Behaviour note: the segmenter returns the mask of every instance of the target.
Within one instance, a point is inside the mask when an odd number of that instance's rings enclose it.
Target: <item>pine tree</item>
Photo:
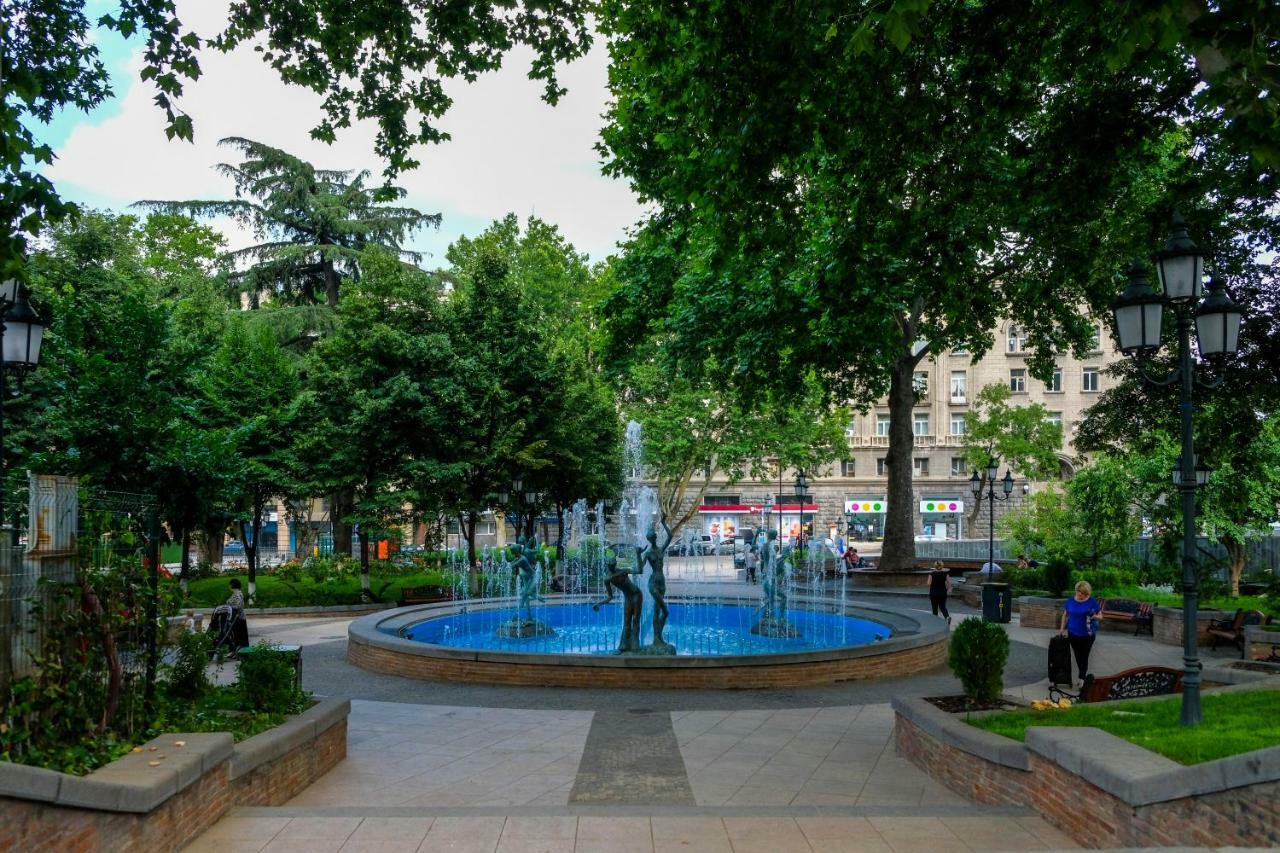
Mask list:
[[[370,187],[368,170],[325,170],[277,148],[240,137],[226,137],[219,142],[242,153],[240,164],[219,163],[215,169],[235,183],[235,198],[226,200],[140,201],[136,205],[167,213],[180,213],[198,217],[228,217],[251,229],[261,243],[227,253],[226,257],[236,268],[230,278],[235,294],[246,293],[255,309],[266,298],[288,305],[337,304],[342,280],[358,276],[358,252],[371,245],[380,245],[397,253],[403,259],[417,262],[419,254],[402,248],[403,241],[421,226],[438,226],[441,216],[387,203],[405,196],[403,187]]]

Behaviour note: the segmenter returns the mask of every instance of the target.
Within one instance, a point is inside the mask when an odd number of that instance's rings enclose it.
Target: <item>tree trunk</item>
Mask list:
[[[1227,552],[1230,583],[1230,597],[1238,597],[1240,581],[1248,559],[1248,555],[1243,542],[1230,535],[1225,535],[1220,540]]]
[[[361,581],[361,593],[362,601],[367,602],[371,600],[369,566],[369,542],[368,535],[365,525],[361,524],[358,534],[360,551]]]
[[[331,259],[325,257],[322,263],[324,272],[324,276],[326,291],[327,304],[329,308],[335,308],[338,303],[338,278]]]
[[[565,550],[566,544],[565,539],[564,508],[562,504],[557,503],[558,534],[557,545],[557,560],[564,561]]]
[[[467,544],[467,566],[468,588],[472,596],[478,595],[479,589],[479,580],[476,566],[478,561],[475,543],[475,522],[473,513],[459,513],[459,528]]]
[[[914,569],[916,559],[914,542],[912,464],[914,442],[912,420],[915,395],[912,384],[914,367],[918,361],[918,357],[907,355],[900,358],[892,367],[889,395],[889,447],[886,457],[887,483],[885,527],[879,570],[905,571]]]
[[[185,599],[188,589],[189,570],[191,545],[191,533],[189,528],[184,528],[182,535],[182,546],[180,572],[180,585],[183,597]]]
[[[336,491],[331,498],[331,510],[330,514],[333,534],[333,554],[338,555],[354,556],[352,552],[352,543],[353,529],[351,523],[345,520],[350,514],[354,505],[354,490],[349,488]]]

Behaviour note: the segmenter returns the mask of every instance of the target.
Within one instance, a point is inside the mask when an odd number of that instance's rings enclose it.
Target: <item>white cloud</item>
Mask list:
[[[446,215],[443,233],[449,237],[512,211],[523,217],[531,213],[559,225],[569,240],[596,259],[608,253],[642,211],[624,182],[603,178],[594,147],[606,99],[606,51],[599,44],[587,57],[562,69],[562,82],[570,91],[554,109],[541,101],[541,85],[527,79],[529,52],[520,50],[508,56],[503,68],[469,85],[458,81],[447,86],[456,103],[441,122],[452,141],[414,151],[423,166],[399,179],[414,206]],[[342,132],[333,147],[311,140],[307,133],[321,115],[320,98],[305,89],[287,86],[248,48],[230,54],[202,53],[202,79],[188,85],[180,105],[196,122],[195,144],[165,140],[162,113],[154,106],[150,85],[132,82],[117,113],[97,123],[83,123],[72,130],[48,174],[71,197],[89,197],[121,207],[143,198],[220,198],[229,195],[231,186],[211,166],[236,155],[215,143],[223,136],[246,136],[287,150],[328,168],[366,167],[378,174],[383,166],[373,154],[375,126],[366,120]],[[185,21],[205,35],[219,24],[219,4],[200,3],[183,9]],[[417,242],[442,258],[441,237],[428,234]],[[248,236],[228,229],[232,245],[244,245]],[[135,58],[131,71],[136,74],[141,60]]]

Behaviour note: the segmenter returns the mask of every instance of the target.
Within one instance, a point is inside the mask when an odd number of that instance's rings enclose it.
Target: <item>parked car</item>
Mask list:
[[[233,539],[226,542],[223,547],[223,556],[241,556],[245,555],[245,547],[242,541]]]

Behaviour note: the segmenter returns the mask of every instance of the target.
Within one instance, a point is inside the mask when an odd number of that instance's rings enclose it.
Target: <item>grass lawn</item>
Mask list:
[[[1194,764],[1280,744],[1280,691],[1271,690],[1202,695],[1203,724],[1197,727],[1184,729],[1179,723],[1181,696],[1151,703],[1126,703],[1122,706],[1106,703],[1077,705],[1063,710],[1009,712],[968,719],[970,725],[1020,741],[1025,740],[1026,729],[1033,726],[1071,726],[1096,727],[1183,764]]]
[[[1237,609],[1258,610],[1272,616],[1280,616],[1280,601],[1273,597],[1263,596],[1240,596],[1235,598],[1221,597],[1199,601],[1199,609],[1220,609],[1232,614]],[[1103,589],[1094,589],[1094,596],[1101,598],[1127,598],[1159,605],[1177,608],[1182,608],[1182,596],[1178,594],[1157,594],[1143,590],[1136,585]]]
[[[296,581],[287,581],[275,576],[259,574],[256,585],[256,607],[278,607],[329,606],[361,603],[360,576],[345,577],[319,582],[305,577]],[[370,576],[370,590],[380,601],[392,603],[398,600],[402,588],[441,584],[444,578],[439,571],[430,570],[410,574],[390,576]],[[247,593],[247,574],[240,573],[196,580],[189,582],[189,606],[210,607],[222,604],[229,595],[229,582],[232,577],[239,578]]]

